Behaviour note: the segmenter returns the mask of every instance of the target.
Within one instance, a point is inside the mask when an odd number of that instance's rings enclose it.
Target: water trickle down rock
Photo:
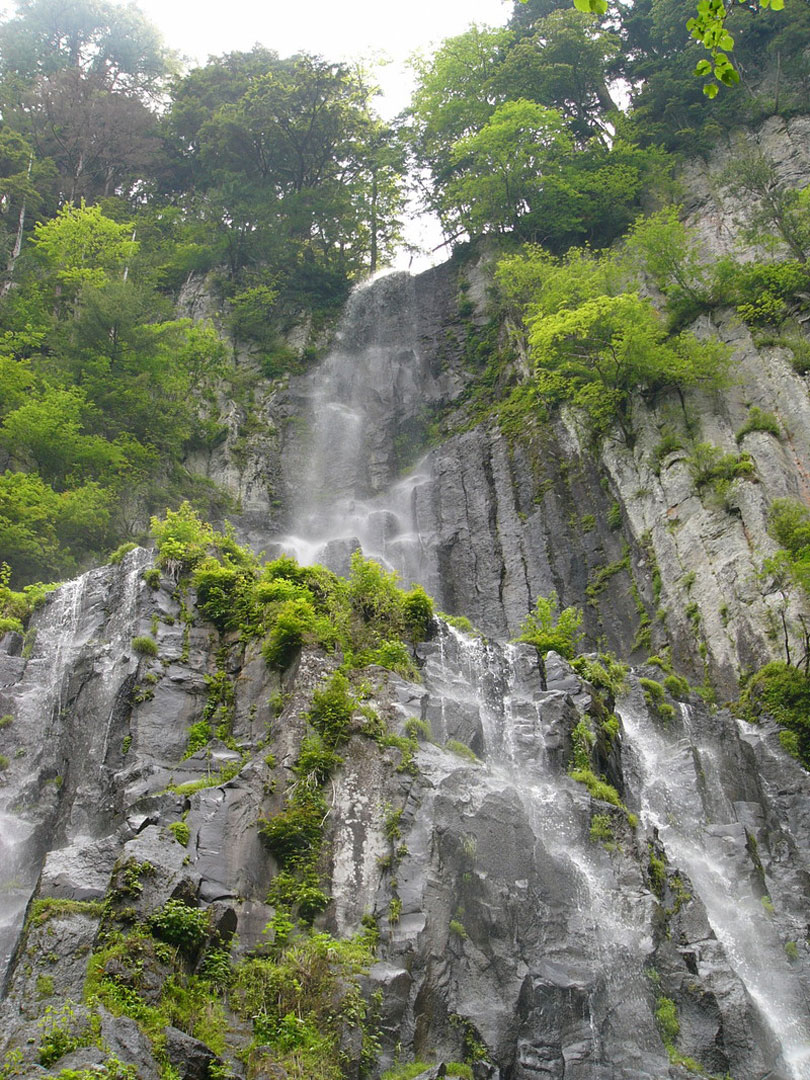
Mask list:
[[[672,745],[691,769],[645,773],[651,739],[637,731],[657,725],[634,683],[621,715],[628,715],[619,757],[629,765],[617,778],[629,807],[641,810],[645,820],[636,831],[622,810],[593,800],[567,773],[573,727],[591,700],[589,690],[562,662],[549,664],[549,690],[543,691],[532,649],[470,640],[443,626],[436,641],[422,647],[424,692],[403,698],[401,713],[429,722],[438,745],[422,744],[419,775],[403,800],[401,851],[393,894],[381,870],[377,907],[385,927],[377,976],[386,991],[385,1031],[391,1044],[413,1045],[416,1057],[434,1051],[452,1057],[478,1044],[510,1079],[535,1080],[538,1076],[594,1078],[661,1077],[670,1066],[655,1013],[664,998],[675,1003],[681,1026],[673,1052],[698,1060],[705,1069],[741,1077],[808,1077],[805,956],[795,969],[782,948],[804,909],[802,856],[755,859],[744,823],[768,819],[770,844],[796,852],[804,843],[806,825],[794,813],[809,789],[801,770],[792,771],[790,808],[780,813],[759,786],[757,757],[731,717],[709,718],[702,707],[692,706],[691,728],[676,727],[654,738]],[[650,814],[663,782],[672,800],[672,826],[666,827]],[[600,843],[590,835],[595,813],[610,820],[611,843]],[[708,878],[680,839],[685,832],[712,865]],[[710,753],[709,743],[724,750],[705,781],[697,764]],[[650,871],[651,843],[661,855],[664,876],[656,885]],[[765,911],[756,894],[762,873],[774,911]],[[453,740],[474,747],[481,760],[470,762]],[[748,933],[762,931],[756,945],[740,955]],[[392,894],[397,897],[396,917],[386,916]],[[747,912],[735,928],[736,905]],[[335,895],[338,914],[348,901]]]
[[[781,1080],[805,1080],[806,870],[808,777],[783,756],[770,729],[742,734],[736,721],[693,704],[662,730],[634,684],[620,706],[625,729],[609,753],[603,740],[594,765],[608,774],[641,823],[635,830],[624,810],[592,799],[568,774],[574,727],[584,715],[597,731],[600,714],[591,689],[561,661],[549,657],[544,690],[533,649],[469,638],[439,622],[432,640],[418,647],[423,683],[372,673],[372,705],[402,731],[410,718],[434,736],[421,742],[416,777],[394,770],[399,754],[354,735],[333,783],[327,841],[333,899],[320,924],[338,934],[355,933],[364,915],[375,915],[383,932],[372,982],[384,990],[381,1022],[386,1061],[399,1043],[415,1056],[484,1054],[502,1080],[573,1076],[586,1080],[659,1079],[671,1067],[654,1014],[664,998],[673,1002],[681,1023],[674,1050],[713,1070],[752,1080],[768,1071]],[[235,755],[216,740],[206,752],[184,758],[187,731],[205,706],[204,675],[214,669],[218,637],[203,625],[193,625],[186,641],[172,581],[153,591],[141,578],[147,555],[136,550],[119,566],[93,572],[55,594],[33,620],[39,636],[31,658],[7,657],[1,708],[13,712],[25,758],[17,758],[6,810],[34,837],[28,856],[39,898],[92,900],[127,887],[127,865],[152,867],[126,900],[142,918],[176,894],[210,908],[219,926],[238,931],[242,952],[256,945],[272,912],[264,903],[275,865],[258,840],[257,819],[278,809],[286,768],[296,756],[313,690],[337,663],[334,657],[307,650],[285,677],[286,709],[272,725],[275,766],[265,761],[269,695],[281,688],[256,651],[231,650],[225,662],[235,688],[234,736],[245,749],[236,776],[218,783],[217,770]],[[93,948],[100,913],[86,905],[31,925],[9,979],[0,1048],[37,1046],[41,1012],[50,1001],[81,1000],[87,951]],[[102,1013],[106,1041],[124,1061],[135,1061],[149,1077],[157,1070],[137,1031]],[[131,639],[151,627],[156,614],[160,662],[137,659]],[[184,797],[167,790],[167,783],[209,776],[208,786]],[[184,848],[167,829],[184,815],[191,839]],[[591,837],[596,814],[609,822],[609,844]],[[737,900],[743,929],[728,926],[729,897]],[[738,954],[750,926],[760,936],[754,951]],[[193,1041],[182,1052],[195,1059],[205,1051]],[[652,852],[665,869],[652,875]],[[44,664],[46,646],[60,665]],[[701,873],[706,852],[714,864]]]

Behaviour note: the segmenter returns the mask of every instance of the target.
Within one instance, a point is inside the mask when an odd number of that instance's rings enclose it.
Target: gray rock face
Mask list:
[[[467,616],[492,638],[467,636],[437,619],[431,639],[417,647],[418,684],[370,667],[366,701],[396,733],[419,733],[415,776],[402,768],[401,750],[354,732],[330,781],[321,882],[332,898],[315,927],[345,938],[373,919],[381,936],[366,990],[379,993],[380,1073],[398,1057],[435,1062],[422,1080],[447,1074],[445,1062],[469,1060],[477,1080],[683,1080],[694,1069],[739,1080],[810,1080],[808,925],[810,783],[767,722],[753,729],[693,697],[660,711],[634,675],[615,703],[552,653],[541,666],[533,648],[493,640],[515,635],[538,594],[583,607],[589,639],[639,661],[666,644],[678,670],[732,694],[740,673],[779,655],[780,596],[759,570],[774,547],[765,526],[772,498],[808,495],[810,421],[806,377],[795,375],[784,349],[756,347],[745,327],[723,314],[712,329],[733,346],[737,380],[722,397],[634,402],[635,445],[606,442],[597,458],[584,446],[571,416],[505,434],[494,421],[473,424],[465,394],[478,372],[468,346],[485,324],[486,266],[441,267],[417,278],[393,274],[355,293],[329,357],[316,373],[266,387],[260,430],[245,429],[246,413],[222,398],[223,437],[187,463],[228,486],[241,501],[240,534],[257,548],[321,558],[345,573],[357,545],[433,593],[442,609]],[[280,869],[259,836],[258,822],[279,812],[307,726],[313,693],[341,659],[307,647],[282,675],[268,669],[258,648],[218,634],[166,576],[155,590],[142,580],[151,556],[138,550],[57,590],[33,617],[28,636],[5,635],[0,655],[0,750],[9,761],[0,790],[0,1054],[20,1051],[22,1076],[99,1065],[112,1054],[150,1080],[169,1067],[191,1080],[233,1073],[284,1077],[280,1064],[250,1058],[250,1020],[222,1008],[226,1052],[213,1051],[178,1013],[156,1047],[134,1020],[84,1001],[89,980],[102,977],[154,1007],[176,962],[153,937],[132,956],[108,951],[110,917],[139,926],[177,899],[208,915],[207,942],[242,956],[265,949],[273,910],[266,898]],[[739,445],[753,457],[757,479],[736,481],[720,500],[696,491],[683,451],[659,457],[655,449],[680,408],[703,439],[731,452],[752,403],[776,415],[782,434],[748,433]],[[755,136],[782,173],[799,183],[807,160],[805,120]],[[211,677],[219,672],[233,689],[230,729],[188,754],[190,729],[211,713]],[[736,225],[696,182],[693,210],[717,251],[726,250]],[[348,1077],[359,1075],[360,1032],[349,1024],[342,1034]],[[207,314],[205,290],[190,288],[184,302],[195,317]],[[133,638],[153,634],[156,658],[135,652]],[[181,958],[186,976],[199,964],[200,943]],[[428,450],[438,420],[456,433]],[[64,1033],[43,1056],[43,1043],[55,1022]]]
[[[357,932],[364,917],[375,917],[382,935],[369,983],[381,991],[382,1070],[398,1045],[417,1058],[448,1061],[479,1056],[479,1074],[533,1080],[539,1076],[657,1080],[672,1067],[662,1038],[661,1008],[678,1018],[671,1050],[717,1073],[798,1080],[808,1075],[801,1056],[810,1028],[805,1004],[809,779],[783,752],[769,727],[744,731],[729,715],[682,703],[667,727],[654,715],[634,679],[617,707],[622,726],[615,736],[602,733],[597,696],[561,658],[549,655],[542,675],[533,648],[470,638],[439,622],[433,638],[418,648],[423,681],[415,685],[371,668],[372,704],[397,731],[418,719],[422,733],[415,777],[395,770],[400,755],[356,734],[332,783],[325,868],[333,899],[319,924],[342,937]],[[119,566],[94,572],[56,592],[35,619],[37,644],[22,668],[11,663],[0,707],[11,714],[23,750],[4,794],[3,837],[22,846],[37,904],[21,937],[22,909],[8,926],[18,946],[7,976],[0,1052],[18,1048],[34,1067],[46,1008],[82,1000],[89,956],[98,953],[102,903],[144,919],[175,896],[210,911],[212,931],[243,953],[259,945],[272,911],[264,901],[277,867],[260,842],[257,820],[277,811],[289,766],[298,752],[312,693],[336,659],[307,651],[284,678],[285,708],[268,735],[268,700],[279,681],[250,650],[224,653],[214,632],[196,621],[185,650],[172,613],[171,583],[155,592],[141,578],[149,556],[136,550]],[[183,756],[189,726],[202,714],[204,678],[219,663],[231,674],[235,693],[234,735],[243,748],[241,757],[214,740],[205,755]],[[158,1075],[151,1050],[133,1021],[103,1014],[104,1045],[147,1077]],[[114,957],[103,960],[105,976],[156,1001],[168,971],[157,953],[135,966]],[[189,1032],[169,1030],[164,1053],[184,1077],[203,1080],[216,1055]],[[583,723],[593,730],[593,767],[609,775],[615,788],[588,788],[567,773]],[[89,1012],[70,1006],[80,1045],[53,1068],[101,1061]],[[150,627],[156,611],[159,660],[146,660],[131,651],[132,636]],[[231,1017],[232,1054],[250,1038],[241,1021]],[[167,826],[185,819],[189,844],[180,844]],[[190,779],[204,784],[185,794],[166,789]],[[216,779],[236,756],[236,775]],[[397,811],[397,838],[386,822]],[[359,1052],[347,1031],[346,1052]]]

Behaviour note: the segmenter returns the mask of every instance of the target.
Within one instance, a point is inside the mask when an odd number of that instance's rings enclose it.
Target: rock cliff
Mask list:
[[[221,401],[225,437],[186,464],[224,484],[240,499],[237,532],[256,550],[320,561],[345,575],[355,547],[426,587],[449,616],[467,616],[483,634],[461,632],[441,616],[391,664],[352,668],[351,658],[304,635],[281,663],[270,662],[259,638],[210,620],[211,610],[172,563],[141,548],[60,588],[33,614],[25,636],[6,634],[0,653],[0,961],[4,975],[0,1076],[82,1075],[200,1080],[308,1075],[301,984],[318,968],[322,1034],[336,1040],[345,1076],[376,1076],[396,1062],[466,1062],[466,1075],[504,1080],[650,1080],[694,1074],[787,1080],[810,1079],[807,886],[810,819],[808,774],[783,750],[774,724],[746,725],[709,701],[737,695],[740,676],[783,654],[780,614],[790,603],[760,571],[776,545],[765,529],[768,505],[783,494],[808,499],[810,397],[784,346],[758,344],[729,310],[705,317],[695,331],[716,334],[733,348],[734,381],[722,395],[674,394],[634,403],[635,442],[587,446],[572,416],[541,423],[528,410],[509,422],[489,408],[493,379],[521,376],[520,355],[495,376],[490,361],[506,340],[488,311],[488,263],[457,260],[419,276],[387,275],[355,292],[327,359],[313,372],[266,384],[252,405]],[[503,640],[515,636],[536,598],[552,593],[584,608],[587,643],[636,664],[633,673],[594,654],[573,663]],[[683,449],[660,450],[677,424],[722,450],[749,453],[752,470],[721,493],[697,485]],[[354,698],[338,755],[312,727],[317,701],[341,665],[350,670]],[[766,129],[757,138],[781,168],[797,170],[803,128],[797,119],[783,135]],[[694,177],[694,207],[722,250],[730,223]],[[741,432],[753,405],[775,416],[778,432]],[[290,910],[319,931],[299,954]],[[347,959],[338,946],[352,937],[368,963]],[[302,869],[307,844],[318,857]]]

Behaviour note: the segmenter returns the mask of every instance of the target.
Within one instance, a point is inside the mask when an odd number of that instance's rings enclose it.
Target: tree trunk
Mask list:
[[[24,196],[20,207],[17,230],[13,247],[6,267],[6,280],[0,286],[0,299],[5,298],[11,287],[14,269],[21,251],[26,213],[26,197]],[[33,157],[29,157],[28,175],[29,179],[32,169]]]

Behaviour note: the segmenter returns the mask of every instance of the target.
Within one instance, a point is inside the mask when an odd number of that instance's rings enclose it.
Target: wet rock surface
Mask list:
[[[533,648],[472,638],[437,622],[431,639],[417,648],[421,684],[370,668],[374,705],[400,733],[412,719],[421,723],[416,775],[396,771],[400,753],[355,735],[333,783],[326,836],[332,901],[317,923],[342,936],[357,932],[364,916],[376,918],[382,936],[368,985],[381,991],[382,1068],[398,1046],[438,1062],[481,1056],[493,1077],[659,1078],[672,1068],[658,1013],[668,1000],[679,1018],[673,1051],[739,1079],[806,1076],[800,1054],[809,1030],[806,1012],[807,779],[767,726],[752,730],[692,698],[666,726],[653,714],[632,677],[617,709],[622,720],[611,765],[626,809],[593,796],[569,775],[575,727],[584,719],[595,731],[594,690],[553,653],[541,671]],[[157,624],[158,659],[146,661],[130,649],[133,636],[173,610],[170,587],[152,591],[142,579],[149,555],[136,550],[119,567],[96,571],[54,594],[34,620],[38,642],[22,669],[13,664],[0,701],[25,752],[3,793],[34,901],[24,933],[21,905],[13,927],[18,947],[7,974],[1,1050],[20,1049],[34,1068],[46,1009],[69,1000],[80,1021],[88,964],[98,952],[105,904],[147,919],[174,897],[210,911],[213,932],[243,955],[260,945],[273,911],[265,899],[278,867],[260,841],[256,822],[273,812],[306,728],[302,719],[314,690],[336,664],[328,655],[305,651],[284,676],[285,710],[272,721],[267,701],[282,683],[251,651],[229,653],[239,754],[214,741],[207,760],[183,757],[189,729],[204,709],[203,681],[222,661],[222,644],[214,630],[195,618],[186,658],[173,625]],[[147,1077],[158,1074],[151,1050],[133,1021],[103,1014],[104,1045]],[[167,1033],[167,1058],[182,1076],[202,1080],[216,1055],[188,1031]],[[162,991],[161,960],[145,962],[136,974],[112,959],[105,975],[123,985],[134,977],[143,1000]],[[99,1061],[95,1045],[78,1048],[52,1068]],[[204,782],[186,795],[166,788],[190,779]],[[236,774],[218,783],[218,770],[236,757]],[[181,820],[189,830],[185,845],[168,828]],[[396,842],[387,830],[392,809],[398,812]],[[233,1017],[236,1046],[246,1038]],[[39,650],[56,650],[49,666]]]

